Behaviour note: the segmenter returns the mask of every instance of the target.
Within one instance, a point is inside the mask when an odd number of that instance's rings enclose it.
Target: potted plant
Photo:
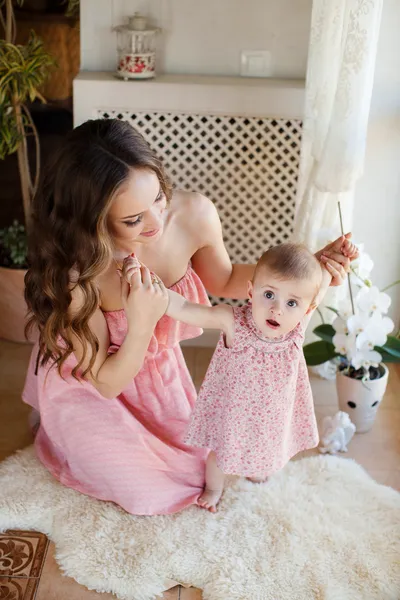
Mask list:
[[[400,362],[400,341],[399,337],[388,335],[394,330],[394,322],[386,315],[391,302],[390,296],[384,292],[400,281],[395,282],[382,291],[372,284],[369,277],[373,262],[360,245],[360,256],[352,265],[349,281],[350,297],[343,300],[337,309],[326,307],[336,315],[332,324],[323,323],[315,328],[312,332],[321,339],[304,346],[304,352],[307,364],[313,366],[325,364],[336,371],[336,383],[340,410],[348,413],[358,432],[366,432],[372,427],[377,411],[386,389],[388,378],[388,369],[385,363]]]
[[[80,7],[80,0],[65,0],[66,4],[67,4],[66,13],[67,16],[76,17],[79,15]]]
[[[19,173],[25,221],[24,225],[16,223],[0,231],[0,337],[13,341],[25,342],[24,330],[26,307],[23,295],[25,270],[27,266],[26,245],[26,233],[29,228],[29,220],[31,200],[37,189],[40,170],[40,151],[38,135],[27,105],[37,99],[45,101],[39,91],[54,64],[54,60],[44,49],[41,41],[32,33],[26,46],[15,45],[15,18],[12,0],[5,0],[1,6],[1,23],[4,29],[5,38],[0,40],[0,158],[4,159],[9,154],[17,153]],[[28,153],[28,136],[34,137],[36,154],[33,174]],[[18,0],[18,5],[22,4],[24,0]]]

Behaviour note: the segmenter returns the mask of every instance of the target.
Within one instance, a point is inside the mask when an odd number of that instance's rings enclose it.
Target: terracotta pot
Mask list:
[[[25,270],[0,267],[0,338],[13,342],[28,343],[24,334],[24,330],[26,322],[27,308],[24,297],[24,282]]]
[[[338,397],[339,409],[347,413],[356,427],[356,433],[363,433],[369,431],[374,423],[377,411],[386,390],[388,379],[388,368],[382,363],[383,375],[379,379],[371,380],[365,382],[351,378],[339,371],[336,378],[336,382]]]

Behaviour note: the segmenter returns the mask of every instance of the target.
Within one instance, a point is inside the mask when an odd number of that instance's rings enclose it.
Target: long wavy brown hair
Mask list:
[[[95,280],[111,263],[113,245],[107,227],[107,215],[113,199],[134,169],[143,168],[152,170],[158,177],[162,189],[169,200],[171,191],[161,163],[142,136],[126,122],[105,119],[88,121],[74,130],[68,135],[62,148],[47,167],[39,190],[33,201],[28,243],[29,253],[29,267],[25,279],[25,296],[30,316],[26,330],[27,335],[36,327],[39,332],[38,364],[46,365],[49,361],[58,368],[60,375],[62,366],[73,351],[72,333],[79,339],[85,352],[91,347],[91,360],[86,369],[81,373],[83,357],[72,372],[75,377],[86,375],[92,369],[98,349],[98,340],[87,324],[99,305],[99,295]],[[74,316],[69,309],[74,286],[79,286],[85,299],[82,309]],[[70,273],[76,273],[72,281]]]

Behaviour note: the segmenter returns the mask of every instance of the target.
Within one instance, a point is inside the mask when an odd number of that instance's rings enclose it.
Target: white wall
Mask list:
[[[310,25],[312,0],[81,0],[81,64],[83,70],[114,70],[116,65],[116,34],[111,31],[111,27],[123,23],[126,17],[138,10],[151,17],[152,23],[163,29],[160,45],[158,71],[179,74],[239,75],[240,50],[268,50],[272,51],[273,76],[285,78],[303,78],[306,72],[307,50]]]
[[[364,242],[375,263],[372,275],[373,280],[380,288],[400,278],[400,35],[400,0],[384,0],[383,11],[373,91],[364,175],[357,185],[354,218],[354,234],[357,240]],[[400,321],[400,285],[391,292],[393,304],[391,314],[398,326]]]

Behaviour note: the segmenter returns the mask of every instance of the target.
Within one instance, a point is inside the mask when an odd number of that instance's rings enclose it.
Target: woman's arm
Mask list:
[[[178,320],[190,325],[208,329],[215,329],[222,330],[226,334],[232,331],[234,326],[233,311],[229,305],[223,304],[211,307],[189,302],[182,296],[168,289],[169,303],[166,312],[167,315],[176,320]]]
[[[156,287],[160,287],[168,299],[168,305],[166,311],[166,315],[174,319],[197,327],[223,330],[226,334],[233,331],[234,321],[232,308],[228,305],[220,305],[211,307],[187,301],[183,296],[171,290],[166,289],[162,281],[155,274],[150,274]],[[124,259],[121,276],[125,282],[131,283],[133,277],[140,267],[141,263],[132,255]]]
[[[224,244],[221,223],[217,211],[213,203],[205,197],[199,194],[195,194],[195,200],[190,202],[186,221],[191,228],[190,235],[196,239],[198,248],[191,260],[193,267],[201,279],[208,292],[214,296],[226,298],[247,299],[247,282],[252,279],[256,265],[242,264],[232,264]]]
[[[168,301],[166,293],[158,286],[154,286],[151,282],[150,275],[146,269],[142,268],[133,276],[131,287],[125,280],[121,279],[121,293],[128,322],[128,331],[124,341],[117,352],[109,356],[108,353],[110,342],[107,324],[102,312],[99,307],[88,322],[91,330],[97,337],[99,346],[95,361],[90,373],[86,377],[103,396],[110,399],[115,398],[126,388],[142,367],[155,325],[164,312]],[[84,359],[82,365],[82,371],[88,367],[91,357],[90,347],[84,345],[76,335],[71,335],[75,354],[78,360]],[[70,309],[72,315],[82,308],[84,301],[83,293],[79,288],[75,288]]]
[[[192,194],[192,198],[186,205],[186,222],[192,239],[196,242],[198,249],[192,257],[192,264],[207,290],[214,296],[227,298],[242,299],[247,298],[247,282],[252,279],[255,268],[254,264],[232,264],[224,244],[221,223],[215,206],[209,199],[199,194]],[[325,256],[335,268],[336,274],[332,279],[331,285],[340,285],[344,280],[349,269],[351,259],[342,253],[343,237],[339,238],[316,253],[318,260]],[[349,242],[352,234],[348,233],[345,237]]]
[[[256,265],[238,264],[232,265],[223,240],[221,223],[216,209],[212,202],[200,194],[194,194],[193,198],[188,207],[187,222],[191,230],[191,236],[198,241],[198,249],[192,258],[193,267],[201,279],[207,290],[212,294],[219,297],[242,299],[247,298],[247,282],[252,279]],[[339,285],[343,282],[350,265],[350,259],[341,252],[343,238],[341,237],[326,246],[316,254],[318,260],[324,255],[335,268],[336,274],[332,279],[331,285]],[[346,239],[350,239],[352,234],[347,234]]]

